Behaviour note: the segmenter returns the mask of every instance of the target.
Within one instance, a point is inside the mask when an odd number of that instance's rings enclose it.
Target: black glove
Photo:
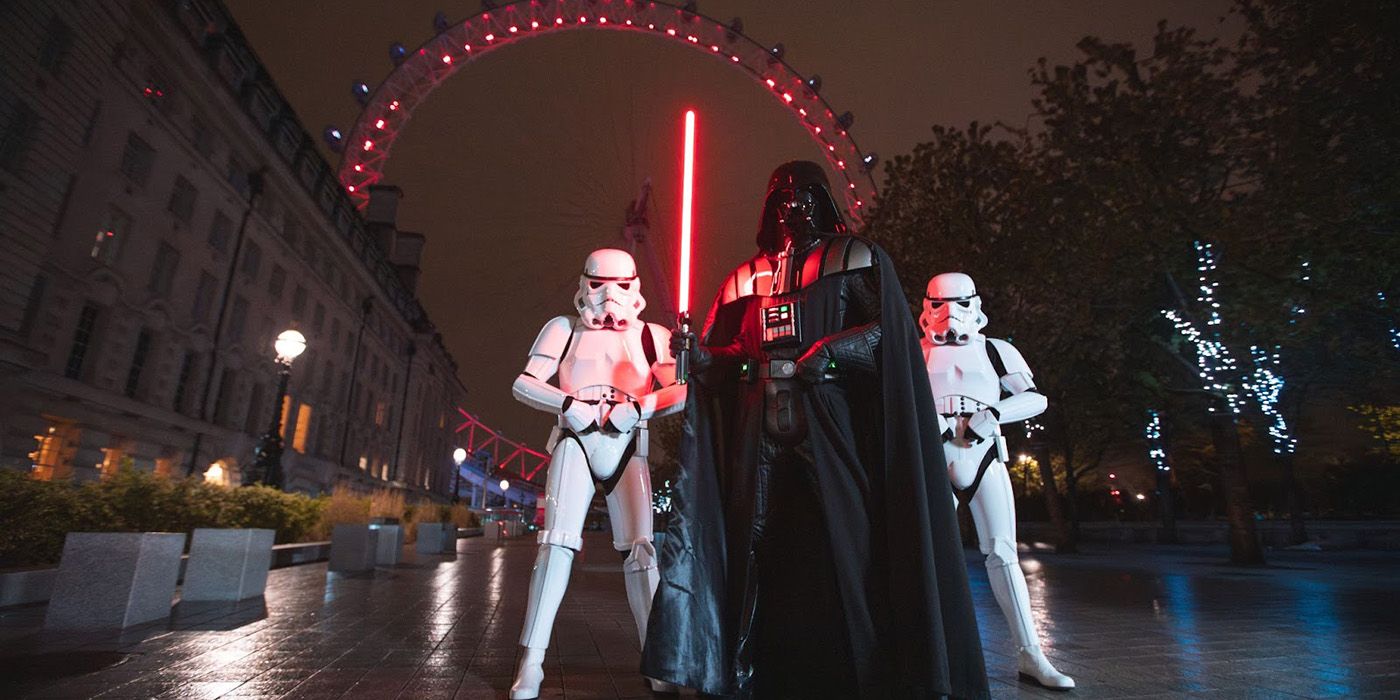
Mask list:
[[[877,370],[877,358],[881,335],[881,328],[877,320],[866,324],[845,330],[822,339],[810,347],[797,361],[796,376],[809,383],[817,383],[843,376],[848,377],[860,375],[874,376]]]
[[[709,366],[713,359],[713,355],[708,349],[701,345],[695,332],[691,331],[683,332],[679,329],[673,329],[670,341],[670,350],[673,357],[678,357],[683,353],[688,353],[688,371],[693,374],[701,373]]]

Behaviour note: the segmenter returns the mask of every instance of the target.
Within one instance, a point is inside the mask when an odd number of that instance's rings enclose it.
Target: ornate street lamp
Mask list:
[[[455,465],[455,473],[453,485],[452,503],[456,504],[460,502],[460,493],[461,467],[467,456],[465,449],[458,447],[452,452],[452,458]]]
[[[255,474],[255,481],[281,489],[285,487],[285,479],[282,468],[283,438],[281,434],[282,409],[287,394],[292,362],[305,351],[307,344],[305,336],[297,330],[289,329],[279,334],[274,342],[274,348],[277,354],[276,361],[279,368],[279,383],[268,431],[261,436],[257,447],[251,476]]]

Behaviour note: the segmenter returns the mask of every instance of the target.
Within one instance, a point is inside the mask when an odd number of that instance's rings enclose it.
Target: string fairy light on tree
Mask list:
[[[1217,393],[1223,397],[1230,412],[1237,415],[1241,410],[1241,399],[1231,382],[1236,376],[1239,366],[1221,339],[1219,329],[1221,318],[1219,311],[1220,305],[1214,296],[1219,283],[1212,280],[1210,274],[1216,270],[1217,264],[1212,244],[1196,241],[1194,245],[1197,255],[1198,291],[1196,299],[1207,311],[1205,329],[1200,328],[1196,322],[1177,310],[1169,309],[1161,312],[1195,348],[1197,359],[1198,375],[1206,389]],[[1207,410],[1214,412],[1216,407],[1210,406]]]
[[[1277,406],[1286,383],[1284,377],[1274,370],[1280,365],[1280,358],[1277,350],[1270,352],[1256,346],[1251,346],[1250,350],[1253,367],[1252,372],[1244,378],[1243,386],[1255,400],[1264,416],[1271,421],[1268,430],[1275,454],[1293,454],[1296,449],[1296,440],[1292,436],[1285,420]]]
[[[1166,460],[1166,452],[1163,444],[1160,415],[1156,409],[1148,409],[1148,422],[1145,429],[1145,437],[1147,441],[1149,458],[1158,473],[1165,473],[1171,470]]]

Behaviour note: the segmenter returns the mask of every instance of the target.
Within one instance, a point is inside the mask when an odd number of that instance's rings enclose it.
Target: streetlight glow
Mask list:
[[[306,350],[307,342],[305,336],[300,332],[294,329],[288,329],[279,334],[274,343],[274,348],[277,353],[279,362],[290,364]]]
[[[455,464],[459,466],[466,460],[467,454],[464,448],[457,447],[452,454],[452,458]]]
[[[499,481],[499,486],[502,492],[509,490],[510,483],[507,479],[503,479]]]

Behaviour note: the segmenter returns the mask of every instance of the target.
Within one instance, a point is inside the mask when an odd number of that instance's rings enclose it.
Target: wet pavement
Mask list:
[[[43,605],[0,610],[0,698],[250,698],[503,698],[510,680],[535,546],[526,538],[505,541],[477,538],[460,542],[458,555],[418,556],[407,550],[403,564],[364,575],[327,574],[325,563],[272,571],[265,604],[178,606],[169,621],[107,634],[58,635],[41,632]],[[1085,698],[1170,697],[1400,697],[1400,553],[1273,552],[1266,570],[1227,566],[1218,548],[1122,546],[1093,546],[1080,555],[1022,554],[1048,655],[1081,685],[1070,693],[1051,693],[1016,680],[1007,627],[996,608],[978,555],[969,551],[969,568],[995,697]],[[602,535],[589,535],[556,627],[543,698],[650,698],[637,672],[639,651],[620,576],[620,560]]]

